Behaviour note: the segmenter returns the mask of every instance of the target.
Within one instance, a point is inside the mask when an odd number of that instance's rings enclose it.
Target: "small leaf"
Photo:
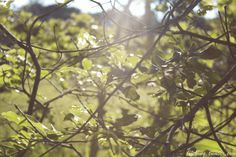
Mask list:
[[[46,75],[50,72],[47,70],[41,70],[41,77],[47,76]]]
[[[212,140],[211,140],[206,139],[202,140],[194,145],[198,150],[204,151],[208,150],[212,152],[222,152],[221,148],[218,146],[217,142]]]
[[[176,85],[173,77],[172,76],[170,77],[162,77],[160,80],[161,86],[166,89],[168,89],[166,90],[170,93],[173,93],[176,89]]]
[[[63,136],[63,135],[60,131],[56,130],[56,128],[51,124],[52,129],[47,132],[47,137],[54,140],[59,140],[57,139]]]
[[[125,97],[130,99],[134,101],[139,99],[140,97],[140,96],[137,92],[135,87],[131,86],[127,86],[129,87],[123,88],[121,89],[122,93],[126,96]]]
[[[86,58],[84,60],[83,58],[82,65],[85,70],[90,70],[92,67],[92,61]]]
[[[47,135],[46,133],[46,129],[47,130],[49,129],[44,125],[38,122],[35,122],[31,121],[31,122],[33,125],[37,130],[38,131],[45,136]]]
[[[75,117],[72,113],[68,113],[64,118],[64,121],[73,121],[74,117]]]
[[[7,112],[3,112],[1,115],[2,117],[6,119],[10,122],[15,122],[13,123],[20,124],[22,122],[23,118],[24,117],[18,116],[15,112],[9,111]]]
[[[49,133],[48,135],[47,133],[47,137],[53,140],[57,140],[61,135],[54,133]]]
[[[207,78],[210,83],[216,84],[217,82],[221,80],[221,78],[219,74],[215,72],[208,72],[207,74]]]
[[[20,134],[22,134],[25,138],[30,139],[32,135],[33,134],[25,131],[26,130],[22,130],[21,129]]]
[[[146,135],[151,138],[154,137],[154,136],[157,131],[154,127],[140,127],[139,130],[141,133],[141,134]]]
[[[134,66],[139,62],[140,58],[136,56],[129,56],[131,57],[127,57],[126,61],[128,64],[128,66],[134,68],[132,67],[136,67]]]
[[[202,52],[196,55],[203,59],[214,59],[220,57],[222,53],[217,47],[211,45],[211,46]]]
[[[130,114],[129,115],[128,110],[124,109],[122,109],[122,117],[116,120],[115,125],[116,126],[126,126],[131,124],[136,121],[137,121],[137,115],[135,114]]]

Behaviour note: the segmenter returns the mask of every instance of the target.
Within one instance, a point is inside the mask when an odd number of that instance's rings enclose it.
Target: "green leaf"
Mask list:
[[[55,133],[49,133],[48,132],[47,137],[53,140],[57,140],[61,135],[59,135]]]
[[[86,58],[84,60],[83,58],[82,65],[85,70],[90,70],[92,67],[92,61]]]
[[[176,89],[176,85],[174,79],[175,78],[170,78],[174,76],[172,76],[168,77],[162,77],[160,80],[161,86],[165,88],[165,90],[166,88],[169,93],[173,93]]]
[[[136,73],[132,75],[130,80],[133,84],[137,84],[145,82],[151,79],[151,76],[147,74],[139,72],[140,73]]]
[[[7,112],[5,112],[1,113],[1,116],[6,119],[10,122],[13,122],[17,124],[20,124],[24,118],[20,116],[18,116],[15,112],[9,111]]]
[[[131,57],[127,57],[126,61],[127,61],[129,67],[133,67],[131,68],[135,67],[135,65],[139,62],[140,58],[136,56],[129,56]]]
[[[202,140],[194,145],[198,150],[204,151],[208,150],[212,152],[222,152],[221,148],[218,146],[217,142],[212,140],[211,140],[206,139]]]
[[[51,124],[52,129],[48,130],[47,133],[47,137],[53,140],[57,140],[64,135],[60,132],[61,131],[56,130],[56,128]]]
[[[122,117],[116,120],[115,125],[116,126],[126,126],[131,124],[136,121],[137,121],[137,115],[135,114],[130,114],[129,115],[128,110],[124,109],[122,109]]]
[[[69,112],[66,116],[65,114],[64,121],[73,121],[74,117],[75,117],[74,114],[70,113]]]
[[[215,72],[208,72],[207,74],[207,78],[210,83],[216,84],[217,82],[221,80],[221,78],[219,74]]]
[[[130,99],[134,101],[138,100],[140,97],[140,96],[137,92],[135,87],[131,86],[127,86],[129,87],[121,88],[122,93],[126,96],[125,97]]]
[[[26,130],[22,130],[21,129],[20,134],[22,134],[25,138],[30,139],[32,135],[33,134],[25,131]]]
[[[1,65],[1,71],[7,71],[12,69],[13,68],[9,65],[5,64],[3,65]]]
[[[212,45],[211,46],[202,52],[196,55],[203,59],[215,59],[221,56],[222,52],[216,47]]]
[[[41,77],[47,76],[46,75],[50,72],[47,70],[41,70]]]
[[[47,135],[46,130],[48,130],[48,128],[44,125],[38,122],[33,122],[31,121],[33,125],[37,130],[38,131],[45,136]]]
[[[143,135],[148,135],[146,136],[153,138],[151,137],[155,137],[154,136],[157,131],[154,127],[140,127],[139,130]]]

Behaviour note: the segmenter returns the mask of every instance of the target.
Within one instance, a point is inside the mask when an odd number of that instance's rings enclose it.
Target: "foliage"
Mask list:
[[[236,143],[234,135],[236,111],[235,107],[236,75],[236,33],[235,20],[236,1],[222,0],[215,1],[205,0],[195,0],[165,1],[159,0],[145,1],[145,15],[141,17],[134,17],[129,11],[132,0],[128,2],[123,11],[117,12],[116,8],[105,12],[99,1],[90,0],[96,5],[102,9],[103,13],[87,14],[74,11],[63,10],[72,0],[44,9],[43,14],[37,15],[23,9],[16,11],[11,10],[10,5],[14,1],[0,2],[0,16],[1,20],[0,31],[0,71],[1,127],[0,156],[52,156],[105,156],[113,157],[122,156],[148,157],[161,156],[232,156],[236,153]],[[57,10],[68,11],[65,16],[53,18]],[[218,10],[220,14],[213,18],[209,18],[208,13],[213,10]],[[162,20],[155,15],[163,15]],[[156,6],[151,10],[152,5]]]

